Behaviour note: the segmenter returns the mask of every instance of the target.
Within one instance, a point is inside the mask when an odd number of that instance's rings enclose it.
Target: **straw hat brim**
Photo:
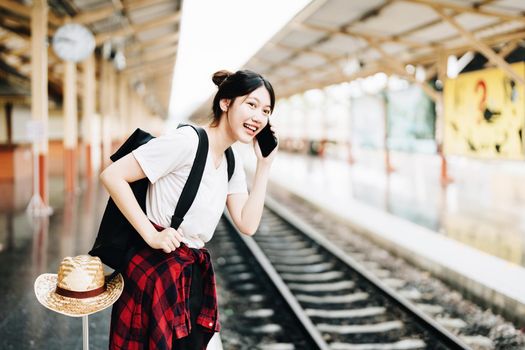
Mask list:
[[[123,291],[124,283],[123,277],[120,273],[109,281],[106,275],[106,291],[95,297],[80,299],[62,296],[55,292],[57,284],[57,274],[46,273],[39,276],[36,280],[34,286],[35,293],[38,300],[42,305],[51,310],[72,317],[79,317],[95,313],[104,309],[110,306],[117,301]]]

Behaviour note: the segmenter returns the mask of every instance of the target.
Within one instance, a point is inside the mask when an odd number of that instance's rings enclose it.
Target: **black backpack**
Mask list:
[[[134,254],[141,248],[147,245],[140,235],[127,220],[110,197],[106,206],[100,225],[96,239],[92,248],[89,252],[90,255],[99,257],[103,263],[117,271],[123,271]],[[187,181],[183,189],[172,218],[170,226],[176,229],[180,226],[184,217],[194,200],[202,178],[208,151],[208,140],[206,132],[202,128],[187,124],[179,124],[177,128],[188,126],[192,127],[197,133],[199,137],[198,149]],[[136,129],[133,133],[110,158],[114,162],[155,137],[140,129]],[[146,213],[146,196],[149,180],[145,178],[129,184],[142,210]],[[232,177],[235,165],[235,161],[232,150],[228,148],[225,152],[228,170],[228,182]]]

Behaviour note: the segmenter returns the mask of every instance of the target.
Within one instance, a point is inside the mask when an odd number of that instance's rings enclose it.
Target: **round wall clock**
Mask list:
[[[79,24],[69,23],[60,27],[53,36],[52,45],[54,52],[62,59],[67,61],[78,62],[84,60],[92,53],[95,48],[95,38],[89,29]]]

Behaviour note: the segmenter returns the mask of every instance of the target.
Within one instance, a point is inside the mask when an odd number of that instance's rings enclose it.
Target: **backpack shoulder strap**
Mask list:
[[[235,159],[234,154],[231,148],[232,147],[228,147],[225,152],[227,163],[228,177],[228,181],[230,180],[233,174],[235,167]]]
[[[228,181],[230,181],[233,175],[235,167],[235,157],[233,151],[231,147],[229,147],[225,150],[225,154],[227,162]],[[188,124],[186,124],[180,123],[177,128],[179,128],[183,126],[190,126],[194,128],[197,132],[197,128],[202,129],[202,128]],[[207,142],[207,137],[206,132],[202,130],[205,137]]]
[[[170,226],[175,229],[179,227],[183,220],[185,215],[191,206],[196,196],[202,177],[206,162],[209,144],[207,135],[204,129],[200,128],[200,127],[188,124],[179,124],[178,128],[185,126],[190,126],[197,132],[199,139],[198,147],[192,167],[186,183],[179,198]]]

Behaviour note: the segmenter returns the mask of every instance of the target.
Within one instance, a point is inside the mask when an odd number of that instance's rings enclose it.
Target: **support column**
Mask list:
[[[119,96],[118,98],[119,106],[118,110],[119,120],[119,134],[118,139],[120,143],[124,141],[127,135],[128,125],[129,120],[127,100],[127,78],[125,74],[120,73],[118,76],[118,92]]]
[[[314,124],[312,116],[311,109],[306,104],[306,99],[304,93],[301,94],[300,108],[301,112],[304,117],[303,120],[304,128],[298,128],[297,117],[294,115],[292,126],[292,130],[296,130],[300,130],[304,133],[299,136],[298,135],[297,131],[295,135],[301,138],[305,141],[306,146],[307,154],[312,154],[314,150],[312,146],[314,145],[314,141],[312,129],[314,129]]]
[[[127,125],[127,134],[130,134],[135,127],[136,127],[135,114],[136,107],[135,106],[135,97],[134,90],[128,84],[127,88],[127,92],[129,107],[128,109],[129,113],[129,121]]]
[[[322,134],[321,133],[320,148],[321,150],[320,155],[321,159],[326,157],[326,150],[328,143],[328,131],[326,119],[327,119],[325,115],[324,114],[320,116],[322,120],[321,122]],[[327,94],[326,89],[321,89],[323,95],[321,104],[323,113],[327,110]]]
[[[11,102],[7,102],[4,107],[5,109],[6,121],[7,141],[7,145],[12,145],[12,115],[13,105]]]
[[[136,120],[136,98],[134,90],[129,86],[128,85],[127,90],[129,106],[128,110],[129,112],[129,119],[127,131],[127,134],[129,134],[135,129],[137,125]]]
[[[34,176],[38,176],[39,192],[40,198],[47,207],[49,201],[48,196],[48,92],[47,88],[48,82],[48,74],[47,37],[48,5],[46,0],[33,0],[33,5],[31,11],[31,100],[31,111],[32,119],[41,123],[43,130],[43,136],[41,141],[33,143],[33,152],[38,156],[38,173],[34,172]]]
[[[100,77],[101,84],[100,95],[101,111],[101,115],[102,153],[101,170],[105,169],[110,162],[111,142],[110,132],[111,132],[110,122],[109,105],[109,68],[110,63],[102,58],[101,65],[101,79]]]
[[[108,105],[109,119],[108,117],[109,124],[108,128],[109,134],[110,150],[110,154],[113,153],[114,145],[115,140],[119,137],[119,128],[117,112],[117,94],[116,85],[117,87],[116,71],[112,63],[108,61]]]
[[[146,112],[146,110],[143,99],[144,96],[140,94],[138,94],[138,106],[139,104],[138,112],[139,110],[138,117],[138,125],[145,125],[147,121]]]
[[[144,117],[144,112],[142,100],[140,95],[138,93],[137,96],[137,113],[136,115],[137,125],[141,126],[143,125]]]
[[[347,163],[351,165],[355,163],[355,159],[353,155],[353,148],[352,150],[353,142],[353,120],[352,105],[350,104],[354,103],[351,101],[348,107],[348,116],[349,120],[347,133],[347,146],[348,150]],[[351,97],[347,97],[347,102],[350,98]]]
[[[442,186],[446,186],[453,181],[448,175],[447,159],[444,154],[443,148],[445,124],[444,115],[444,97],[442,92],[440,98],[435,101],[436,111],[436,125],[435,123],[437,149],[441,162],[441,168],[440,181]],[[445,52],[441,51],[438,55],[437,69],[438,77],[444,87],[446,77],[447,67],[448,57]]]
[[[387,106],[387,102],[385,97],[382,98],[383,108],[384,130],[384,144],[385,166],[385,170],[387,174],[388,175],[396,170],[391,166],[390,155],[390,154],[388,146],[388,129],[389,125],[388,120]]]
[[[96,82],[95,71],[95,58],[93,54],[83,62],[83,79],[84,83],[83,96],[83,116],[85,128],[83,138],[85,147],[86,163],[85,173],[88,184],[93,179],[93,168],[92,147],[96,145],[94,139],[95,131],[93,125],[94,121],[95,107],[95,86]]]
[[[77,84],[76,63],[67,61],[63,63],[65,67],[64,78],[63,106],[64,116],[64,164],[65,186],[65,191],[68,193],[74,193],[76,187],[77,165],[76,157],[78,133],[77,128]]]

